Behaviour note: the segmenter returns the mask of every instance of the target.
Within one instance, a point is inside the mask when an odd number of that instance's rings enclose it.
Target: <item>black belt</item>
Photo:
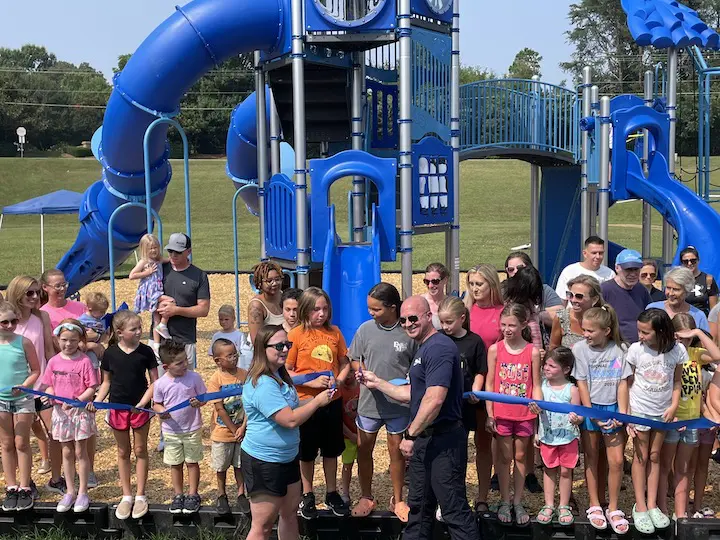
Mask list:
[[[418,438],[424,438],[446,433],[453,431],[458,428],[463,427],[462,421],[458,420],[453,421],[442,421],[435,424],[427,428],[422,432],[418,436]]]

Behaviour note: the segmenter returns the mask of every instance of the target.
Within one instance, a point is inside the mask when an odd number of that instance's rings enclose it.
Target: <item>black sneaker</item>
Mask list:
[[[525,481],[525,487],[529,492],[534,494],[543,492],[543,488],[539,483],[537,477],[534,473],[531,473],[526,476]]]
[[[65,479],[61,476],[60,479],[56,481],[50,480],[47,485],[47,489],[52,492],[63,495],[66,493],[67,488]]]
[[[170,506],[169,511],[172,514],[178,514],[183,512],[184,505],[185,501],[185,497],[181,494],[182,495],[175,495]]]
[[[191,514],[199,512],[201,504],[201,500],[200,496],[196,494],[197,495],[189,495],[185,497],[183,510],[181,511],[185,514]]]
[[[350,512],[349,507],[337,491],[327,492],[325,502],[328,507],[333,513],[335,515],[339,517],[347,517]]]
[[[307,493],[302,495],[303,496],[299,506],[299,509],[301,517],[307,520],[312,520],[318,518],[314,493]]]
[[[491,477],[490,485],[491,491],[498,492],[499,490],[499,483],[498,476],[499,475],[495,474]]]
[[[226,515],[231,513],[231,509],[228,500],[227,495],[223,494],[217,498],[216,506],[216,510],[219,515]]]
[[[6,512],[16,511],[18,504],[18,499],[19,497],[17,488],[6,489],[6,496],[3,502],[2,506],[2,510]]]
[[[244,515],[250,514],[250,504],[248,499],[245,494],[239,494],[236,503],[236,507],[237,511]]]
[[[34,502],[31,489],[21,489],[18,491],[16,511],[23,511],[31,509],[34,505]]]

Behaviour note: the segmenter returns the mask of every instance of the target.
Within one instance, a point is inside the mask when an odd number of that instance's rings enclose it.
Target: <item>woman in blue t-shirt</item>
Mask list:
[[[292,381],[285,367],[288,351],[292,347],[282,326],[264,326],[258,331],[254,341],[254,354],[253,361],[243,388],[243,402],[248,421],[246,433],[241,445],[241,467],[251,507],[252,525],[247,539],[269,539],[272,528],[279,514],[278,534],[282,538],[297,538],[299,534],[297,518],[297,512],[301,496],[300,470],[298,457],[299,443],[299,426],[305,422],[321,407],[330,403],[335,389],[326,389],[301,407]]]

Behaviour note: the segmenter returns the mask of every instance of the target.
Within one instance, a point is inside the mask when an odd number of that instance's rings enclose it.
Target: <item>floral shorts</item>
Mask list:
[[[85,440],[98,433],[94,414],[92,414],[83,409],[73,408],[69,410],[64,410],[61,405],[54,405],[52,415],[52,438],[56,441],[61,442],[67,442]]]

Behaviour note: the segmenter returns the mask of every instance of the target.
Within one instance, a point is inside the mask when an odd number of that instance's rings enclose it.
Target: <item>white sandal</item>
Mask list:
[[[608,525],[606,517],[603,510],[600,506],[593,506],[587,509],[586,514],[590,524],[597,530],[606,530]],[[601,521],[602,523],[601,525],[597,525],[594,520]]]
[[[624,512],[620,510],[611,511],[610,512],[608,508],[605,512],[608,523],[614,532],[619,535],[623,535],[629,533],[629,523],[625,516]],[[623,531],[618,529],[623,526],[626,529]],[[614,520],[614,518],[619,517],[622,519]]]

